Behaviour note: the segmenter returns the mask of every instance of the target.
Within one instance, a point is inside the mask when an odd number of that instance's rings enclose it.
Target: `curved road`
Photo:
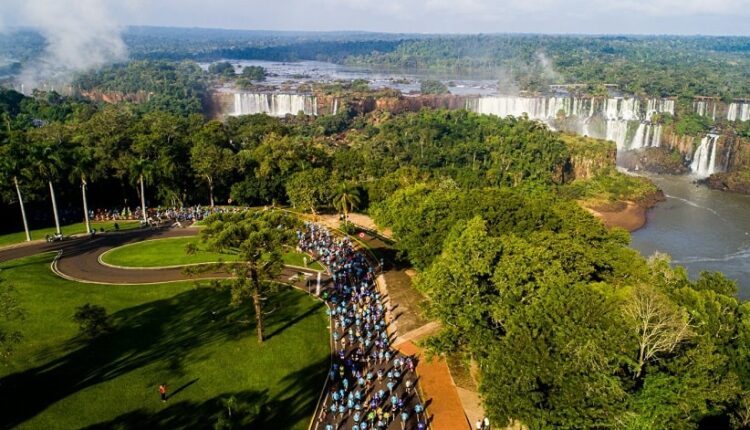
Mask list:
[[[220,271],[193,276],[187,275],[182,268],[144,269],[126,269],[107,266],[99,263],[99,256],[110,249],[130,243],[153,239],[196,236],[199,230],[194,228],[161,228],[128,232],[99,234],[93,237],[86,236],[73,238],[60,242],[48,243],[44,242],[18,246],[0,250],[0,262],[26,257],[45,252],[60,252],[53,266],[56,275],[79,282],[109,284],[146,284],[227,277],[226,273]],[[278,280],[289,283],[289,278],[301,272],[309,273],[311,276],[316,275],[316,271],[285,267]],[[328,282],[328,276],[324,275],[321,280],[322,285]],[[304,287],[305,282],[301,282],[296,285]]]

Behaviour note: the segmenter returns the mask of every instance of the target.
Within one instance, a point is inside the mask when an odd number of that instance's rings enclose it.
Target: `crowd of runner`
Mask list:
[[[179,207],[172,207],[164,208],[160,207],[147,209],[146,215],[147,223],[153,225],[166,223],[199,221],[214,213],[235,212],[248,209],[247,208],[235,207],[223,208],[225,207],[209,207],[198,205],[197,206]],[[101,221],[139,220],[143,220],[143,213],[140,207],[137,207],[133,210],[127,207],[122,208],[108,209],[100,209],[90,211],[89,215],[92,220]]]
[[[385,305],[375,283],[375,271],[362,252],[356,251],[348,239],[336,237],[325,228],[313,223],[305,223],[305,230],[296,232],[301,250],[312,254],[331,271],[333,283],[321,294],[328,304],[328,310],[332,323],[332,333],[335,352],[326,387],[326,391],[318,413],[315,429],[326,430],[342,430],[427,429],[427,417],[416,389],[417,377],[415,372],[416,358],[405,356],[392,348],[387,328]]]

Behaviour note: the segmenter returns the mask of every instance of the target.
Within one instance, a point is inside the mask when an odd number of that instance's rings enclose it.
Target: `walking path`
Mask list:
[[[440,357],[433,357],[431,361],[424,360],[424,352],[416,343],[439,329],[439,324],[428,320],[422,316],[420,307],[426,298],[414,289],[408,267],[399,264],[395,251],[391,245],[368,229],[360,240],[384,261],[386,272],[378,278],[378,284],[384,297],[388,299],[390,319],[394,328],[394,334],[399,333],[394,342],[394,347],[407,355],[413,355],[420,358],[418,371],[420,388],[426,404],[432,430],[454,430],[471,428],[457,389],[445,360]]]
[[[447,364],[443,358],[435,356],[430,360],[424,359],[424,351],[411,341],[406,341],[396,347],[404,354],[420,357],[420,386],[425,397],[430,399],[427,404],[431,421],[431,429],[436,430],[465,429],[470,426],[468,422],[457,390],[454,384]]]
[[[416,372],[417,360],[409,355],[400,354],[392,348],[393,334],[388,330],[387,303],[375,284],[375,269],[364,253],[355,249],[347,238],[336,237],[326,228],[314,223],[306,223],[306,230],[298,233],[300,248],[313,254],[330,269],[333,281],[323,293],[331,315],[334,350],[333,361],[323,396],[318,406],[317,419],[313,426],[315,430],[426,429],[428,422],[423,403],[416,388],[417,376]]]

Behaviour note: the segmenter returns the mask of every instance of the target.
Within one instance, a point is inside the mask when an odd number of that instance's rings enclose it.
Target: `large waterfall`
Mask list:
[[[629,149],[637,149],[649,147],[659,147],[661,143],[661,138],[662,126],[659,124],[653,124],[641,122],[638,127],[630,143]]]
[[[734,102],[729,105],[727,116],[727,121],[746,121],[750,120],[750,102]]]
[[[234,93],[234,110],[231,115],[235,116],[252,114],[265,113],[271,116],[284,116],[288,114],[297,115],[300,111],[307,115],[317,115],[317,102],[316,97],[308,95],[288,94],[243,93]]]
[[[702,178],[707,177],[716,172],[716,168],[717,146],[719,135],[713,134],[709,134],[702,139],[700,144],[695,151],[690,167],[694,175]]]
[[[712,100],[697,100],[693,102],[694,111],[697,115],[707,117],[711,117],[714,122],[716,120],[717,112],[717,105],[716,101]]]
[[[531,119],[542,121],[550,125],[557,120],[571,118],[575,120],[575,131],[583,135],[610,140],[616,142],[618,150],[625,150],[659,146],[661,142],[661,126],[650,123],[654,114],[665,113],[674,114],[675,104],[674,99],[648,99],[644,105],[638,98],[613,97],[609,98],[575,97],[533,97],[511,96],[495,96],[471,99],[467,100],[466,108],[477,113],[519,117],[525,114]]]

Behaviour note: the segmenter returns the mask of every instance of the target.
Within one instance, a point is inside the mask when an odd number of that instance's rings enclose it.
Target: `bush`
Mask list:
[[[243,68],[242,73],[243,77],[253,81],[261,81],[265,80],[267,73],[264,67],[258,66],[247,66]]]
[[[420,90],[422,94],[445,94],[449,93],[448,87],[441,82],[437,80],[425,80],[420,82]]]
[[[343,220],[339,223],[339,229],[345,233],[349,235],[354,235],[357,231],[357,227],[353,224],[351,222],[347,222]]]
[[[111,326],[106,311],[104,307],[88,303],[77,308],[72,320],[79,324],[80,332],[85,336],[91,338],[95,338],[107,332],[111,331]]]

